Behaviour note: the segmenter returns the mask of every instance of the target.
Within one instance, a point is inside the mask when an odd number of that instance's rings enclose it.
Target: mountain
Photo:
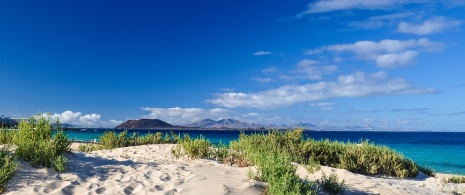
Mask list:
[[[217,121],[210,119],[203,119],[203,120],[192,123],[185,125],[183,126],[190,127],[208,127],[216,124],[217,122]]]
[[[242,129],[249,128],[254,129],[265,128],[268,126],[266,125],[254,123],[244,122],[237,120],[228,118],[226,119],[222,119],[217,121],[210,119],[206,119],[192,123],[184,125],[186,127],[208,128],[225,128]]]
[[[61,128],[79,128],[81,127],[76,125],[65,123],[60,123]],[[56,128],[57,124],[56,123],[52,123],[52,127],[55,128]]]
[[[115,127],[115,129],[145,129],[164,128],[169,128],[174,127],[174,126],[163,121],[158,119],[140,119],[138,120],[129,120]]]

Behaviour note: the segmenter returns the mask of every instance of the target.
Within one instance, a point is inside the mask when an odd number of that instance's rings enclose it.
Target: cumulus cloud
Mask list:
[[[411,50],[399,53],[395,53],[383,54],[376,56],[376,63],[378,67],[383,68],[391,68],[405,66],[410,64],[417,57],[418,53],[417,51],[409,51]]]
[[[350,44],[340,44],[324,46],[322,47],[307,51],[306,54],[310,54],[316,51],[344,52],[353,53],[357,58],[374,61],[379,68],[393,68],[402,67],[411,64],[418,55],[418,51],[438,51],[443,48],[443,44],[440,42],[435,42],[425,38],[420,39],[398,40],[385,39],[378,42],[370,41],[360,41]]]
[[[309,3],[306,11],[301,14],[307,14],[320,13],[336,11],[356,9],[361,10],[383,10],[390,9],[406,4],[421,2],[424,1],[416,0],[375,0],[377,1],[371,0],[320,0],[313,3]]]
[[[403,79],[397,78],[392,79],[387,77],[387,73],[383,71],[371,74],[367,74],[363,72],[358,72],[351,75],[340,75],[335,82],[320,82],[302,85],[285,85],[278,88],[251,93],[244,93],[240,92],[234,93],[227,93],[215,94],[215,98],[206,101],[219,106],[230,108],[245,107],[265,109],[289,106],[298,103],[308,102],[344,97],[362,97],[380,95],[414,94],[435,93],[437,90],[430,88],[424,88],[412,85]]]
[[[145,118],[159,119],[167,122],[172,124],[181,125],[192,122],[208,118],[216,119],[221,118],[232,118],[236,113],[231,110],[220,108],[209,109],[197,108],[182,108],[178,107],[170,108],[161,108],[145,107],[141,107],[142,110],[150,112],[148,115],[142,116]]]
[[[255,56],[259,56],[270,55],[273,53],[269,51],[258,51],[252,54]]]
[[[405,22],[400,22],[397,28],[397,31],[402,33],[406,33],[418,35],[426,35],[443,32],[448,29],[451,29],[459,26],[464,22],[461,20],[447,20],[445,17],[441,16],[439,17],[435,17],[425,21],[423,23],[419,24],[413,24]]]
[[[102,121],[101,119],[101,115],[97,114],[87,114],[83,115],[81,112],[65,111],[66,112],[51,114],[50,116],[52,121],[54,121],[57,119],[62,123],[66,123],[80,126],[89,127],[113,127],[116,125],[121,123],[123,121],[114,120],[106,121]]]

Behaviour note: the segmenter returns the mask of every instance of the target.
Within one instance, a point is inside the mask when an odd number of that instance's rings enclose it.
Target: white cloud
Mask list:
[[[272,67],[270,67],[268,68],[262,69],[262,72],[266,74],[274,73],[279,71],[279,68],[276,66]]]
[[[313,60],[305,59],[301,60],[297,65],[297,69],[293,71],[295,72],[293,73],[304,74],[306,78],[306,79],[315,80],[321,80],[323,75],[329,75],[334,73],[338,70],[337,66],[333,65],[327,66],[315,66],[313,65],[320,63],[318,62]]]
[[[405,18],[410,17],[415,14],[418,15],[418,13],[405,12],[403,13],[398,13],[385,15],[375,16],[369,17],[367,20],[363,21],[355,21],[349,22],[347,26],[350,28],[359,29],[375,29],[380,28],[386,26],[397,25],[399,20]]]
[[[336,11],[356,9],[361,10],[383,10],[390,9],[406,4],[414,3],[419,2],[423,2],[416,0],[321,0],[316,2],[308,4],[308,8],[305,12],[300,15],[305,14],[320,13]]]
[[[323,107],[334,106],[335,104],[336,103],[325,102],[321,102],[319,103],[311,103],[310,106],[315,107]]]
[[[121,123],[122,121],[113,120],[107,121],[102,121],[101,119],[101,115],[97,114],[90,114],[82,115],[82,113],[80,112],[66,111],[60,114],[56,113],[50,115],[52,121],[56,121],[57,117],[60,122],[60,123],[64,123],[76,125],[86,127],[113,127]],[[46,116],[46,114],[43,115]]]
[[[229,108],[242,107],[247,107],[265,109],[289,106],[298,103],[308,102],[343,97],[361,97],[379,95],[415,94],[436,93],[435,89],[413,86],[403,79],[398,78],[392,79],[388,78],[385,72],[379,72],[371,74],[367,74],[362,72],[358,72],[352,75],[340,75],[335,82],[320,82],[302,85],[285,85],[278,88],[252,93],[229,93],[215,94],[216,98],[206,101],[212,104]]]
[[[423,51],[438,51],[442,49],[443,45],[441,42],[435,42],[425,38],[420,39],[398,40],[385,39],[378,42],[370,41],[360,41],[350,44],[340,44],[324,46],[320,48],[314,49],[319,51],[342,52],[347,52],[355,54],[356,57],[361,59],[374,61],[379,68],[390,68],[401,67],[412,63],[420,50]],[[313,49],[308,52],[305,53],[312,53]]]
[[[273,53],[269,51],[258,51],[256,52],[252,55],[257,56],[271,55]]]
[[[268,83],[272,81],[272,79],[268,77],[264,78],[259,77],[255,77],[251,79],[253,80],[263,84]]]
[[[101,115],[95,114],[86,114],[88,115],[80,116],[79,118],[79,122],[82,124],[88,125],[92,125],[96,124],[100,121]]]
[[[447,20],[445,17],[441,16],[439,17],[435,17],[425,21],[423,23],[419,24],[412,24],[405,22],[401,22],[398,26],[397,31],[402,33],[406,33],[418,35],[426,35],[443,32],[448,29],[451,29],[459,26],[464,22],[461,20]]]
[[[411,64],[414,60],[418,54],[418,52],[414,51],[406,51],[404,52],[398,53],[394,53],[378,55],[376,58],[376,63],[378,67],[383,68],[394,68],[403,66]]]
[[[195,108],[182,108],[178,107],[170,108],[161,108],[143,107],[142,110],[150,112],[148,115],[142,116],[145,118],[159,119],[167,122],[171,124],[181,125],[200,120],[207,118],[217,119],[220,118],[230,118],[236,114],[234,111],[226,109],[220,108],[209,109]]]

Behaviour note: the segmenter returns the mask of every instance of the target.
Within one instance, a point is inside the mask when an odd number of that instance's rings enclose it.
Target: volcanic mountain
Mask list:
[[[158,119],[140,119],[138,120],[129,120],[115,127],[115,129],[148,129],[163,128],[167,128],[176,127],[163,121]]]

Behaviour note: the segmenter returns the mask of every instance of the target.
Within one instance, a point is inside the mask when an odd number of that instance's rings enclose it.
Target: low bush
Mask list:
[[[70,146],[73,141],[68,141],[67,137],[60,128],[59,122],[57,120],[57,127],[55,135],[53,135],[54,131],[51,126],[48,118],[42,115],[38,117],[31,117],[29,121],[22,120],[19,124],[18,129],[13,139],[13,142],[16,146],[15,155],[20,158],[31,163],[34,166],[40,166],[51,167],[58,171],[64,170],[64,165],[66,161],[62,155],[66,152],[70,152]],[[57,165],[63,166],[63,168],[55,166]]]
[[[12,130],[8,130],[2,127],[1,129],[0,127],[0,145],[5,144],[12,144],[13,142],[14,133],[17,131]]]
[[[100,143],[104,149],[111,149],[123,147],[151,144],[175,143],[179,143],[181,139],[179,135],[175,135],[172,131],[170,134],[166,133],[164,139],[162,133],[158,132],[154,134],[148,133],[146,135],[140,136],[135,131],[130,137],[128,134],[128,130],[124,130],[123,132],[117,133],[113,131],[106,131],[99,137]]]
[[[449,178],[448,181],[450,183],[465,183],[465,176],[453,176]]]
[[[417,165],[419,170],[423,173],[429,176],[434,177],[436,176],[436,172],[432,169],[428,167],[422,166]]]
[[[411,178],[418,175],[418,168],[412,160],[405,158],[400,154],[395,151],[388,148],[389,147],[374,145],[367,140],[357,144],[349,143],[344,146],[345,147],[344,152],[338,155],[340,163],[336,165],[339,168],[345,169],[353,172],[368,175],[374,175],[379,174],[404,178]]]
[[[89,153],[94,151],[103,149],[103,146],[99,144],[80,144],[78,147],[78,151],[81,152]]]
[[[4,192],[7,186],[7,183],[9,179],[13,176],[19,165],[19,164],[10,154],[10,153],[7,148],[0,148],[0,194]]]
[[[213,148],[211,147],[212,145],[210,141],[201,136],[200,137],[195,139],[191,139],[189,135],[185,134],[180,144],[181,149],[177,150],[182,152],[176,156],[182,156],[187,155],[189,160],[190,159],[195,160],[195,159],[200,158],[211,158],[215,153]]]
[[[338,181],[338,177],[337,174],[332,173],[328,176],[327,177],[324,171],[322,174],[322,175],[321,179],[317,180],[317,182],[320,188],[324,191],[330,194],[330,195],[334,195],[343,194],[345,190],[347,187],[344,180],[341,182]]]

